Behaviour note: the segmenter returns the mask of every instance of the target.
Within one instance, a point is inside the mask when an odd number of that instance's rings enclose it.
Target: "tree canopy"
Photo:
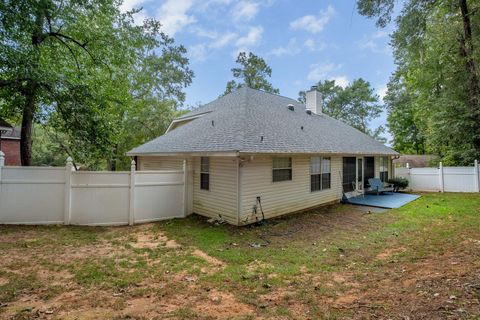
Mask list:
[[[193,72],[189,69],[185,48],[175,44],[173,39],[162,32],[160,22],[148,18],[142,25],[134,25],[133,15],[139,11],[121,13],[119,9],[120,2],[113,0],[58,1],[54,0],[29,1],[25,0],[0,0],[0,63],[2,71],[0,78],[0,115],[10,119],[21,119],[22,126],[21,147],[22,165],[32,165],[32,134],[33,122],[49,128],[45,132],[54,132],[61,140],[62,149],[77,160],[91,167],[97,167],[108,161],[113,169],[128,148],[161,132],[175,112],[178,103],[184,100],[183,88],[191,83]]]
[[[384,142],[385,140],[381,135],[385,129],[381,126],[373,130],[369,126],[372,120],[379,117],[383,109],[382,105],[379,102],[379,97],[375,93],[369,82],[360,78],[355,80],[350,84],[344,88],[336,84],[334,80],[319,81],[316,85],[317,89],[321,94],[323,107],[323,113],[340,120],[375,138],[380,141]],[[299,92],[299,101],[305,104],[305,91]]]
[[[400,2],[389,0],[357,0],[358,10],[363,15],[376,18],[378,27],[384,27],[391,21],[393,12],[400,11],[395,20],[396,27],[391,37],[395,61],[397,67],[388,86],[386,101],[389,113],[388,122],[394,139],[393,143],[399,152],[435,153],[440,156],[446,164],[467,165],[480,158],[480,78],[478,66],[480,55],[480,10],[480,2],[471,0],[447,0],[435,1],[411,0]],[[395,5],[402,5],[401,10],[394,10]]]
[[[226,89],[223,95],[227,94],[239,88],[246,86],[250,88],[257,89],[272,93],[279,94],[279,89],[274,88],[267,78],[271,77],[272,69],[269,67],[264,59],[250,52],[247,54],[244,52],[240,52],[235,62],[241,66],[231,69],[234,78],[239,79],[229,81],[226,86]]]

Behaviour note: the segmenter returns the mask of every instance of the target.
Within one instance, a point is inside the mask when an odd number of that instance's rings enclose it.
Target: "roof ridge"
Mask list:
[[[293,99],[294,98],[289,97],[279,94],[274,93],[259,89],[252,88],[247,86],[241,88],[246,88],[251,90],[258,91],[262,93],[265,93],[271,95],[288,99],[293,101],[301,105],[305,105],[304,106],[306,105],[302,103],[297,100]]]
[[[249,96],[248,94],[248,90],[243,90],[243,103],[241,104],[243,109],[241,113],[241,122],[244,123],[247,121],[247,113],[249,108],[247,107],[248,105]],[[238,149],[237,151],[244,149],[245,138],[246,130],[241,130],[240,134],[237,137],[237,145]],[[241,90],[243,88],[241,88],[237,90]]]

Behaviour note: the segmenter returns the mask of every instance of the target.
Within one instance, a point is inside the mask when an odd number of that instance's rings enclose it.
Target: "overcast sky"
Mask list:
[[[323,0],[202,0],[126,0],[121,9],[144,8],[137,16],[139,22],[145,17],[154,17],[160,20],[166,33],[175,38],[176,42],[187,47],[191,65],[195,73],[193,84],[186,90],[187,96],[186,106],[194,106],[214,100],[224,91],[226,82],[232,78],[230,69],[235,66],[235,59],[239,51],[250,51],[264,58],[273,70],[271,81],[275,87],[279,88],[282,95],[297,99],[299,91],[308,88],[318,80],[335,79],[339,85],[345,85],[354,79],[361,77],[370,82],[381,98],[384,94],[389,77],[394,68],[391,50],[388,44],[389,40],[388,30],[378,30],[373,21],[357,14],[354,0],[327,1]],[[372,127],[385,124],[385,114],[381,118],[372,123]]]

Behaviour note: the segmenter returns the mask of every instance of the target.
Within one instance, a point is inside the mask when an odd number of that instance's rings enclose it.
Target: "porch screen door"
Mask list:
[[[357,190],[363,190],[363,158],[358,158],[357,161],[357,185],[356,183]]]
[[[344,192],[350,192],[354,190],[354,187],[353,187],[356,182],[356,157],[344,157],[343,160],[343,177],[342,181],[343,189]]]
[[[375,164],[374,157],[365,157],[364,159],[365,163],[364,174],[364,187],[367,188],[369,187],[368,179],[376,177],[375,176]]]

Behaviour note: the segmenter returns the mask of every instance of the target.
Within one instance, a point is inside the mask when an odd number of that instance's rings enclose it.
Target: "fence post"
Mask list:
[[[4,166],[5,162],[5,155],[0,149],[0,191],[1,193],[2,183],[2,167]]]
[[[444,192],[444,177],[443,164],[441,161],[439,164],[439,177],[440,191],[443,192]]]
[[[71,178],[73,165],[72,161],[73,161],[71,157],[68,157],[66,161],[65,172],[65,177],[64,198],[64,222],[65,226],[70,224],[71,216]]]
[[[130,180],[130,186],[129,207],[129,225],[133,225],[134,224],[135,206],[135,180],[136,164],[135,160],[131,160]]]
[[[475,188],[476,192],[480,192],[479,168],[478,160],[475,160],[474,163],[474,172],[475,184]]]

